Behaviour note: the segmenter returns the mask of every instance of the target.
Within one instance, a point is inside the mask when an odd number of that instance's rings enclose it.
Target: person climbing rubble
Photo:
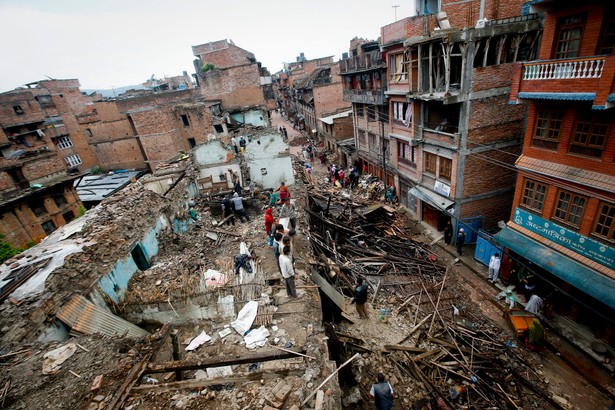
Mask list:
[[[243,197],[239,196],[239,195],[236,191],[233,195],[232,201],[235,211],[235,213],[238,217],[241,222],[245,222],[243,220],[244,216],[246,218],[246,222],[250,222],[250,218],[249,217],[245,212],[243,204]]]
[[[354,297],[351,302],[356,305],[356,310],[360,317],[365,319],[370,318],[365,309],[365,305],[367,301],[368,297],[368,286],[364,282],[362,278],[357,278],[357,285],[354,291]]]
[[[230,195],[227,194],[223,200],[221,204],[222,209],[223,213],[224,219],[228,218],[226,221],[226,225],[231,225],[229,224],[235,225],[234,214],[232,209]]]

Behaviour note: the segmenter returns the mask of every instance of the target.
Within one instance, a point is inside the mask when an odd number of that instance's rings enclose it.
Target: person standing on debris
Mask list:
[[[267,207],[265,214],[265,227],[268,237],[268,244],[269,246],[273,246],[273,225],[275,220],[273,214],[272,209],[271,207]]]
[[[465,233],[463,228],[459,228],[458,234],[456,238],[456,249],[459,256],[463,255],[462,254],[462,246],[464,245],[465,239]]]
[[[287,293],[289,297],[297,298],[295,283],[296,274],[295,273],[291,257],[290,256],[290,246],[284,246],[282,253],[279,257],[279,263],[281,272],[284,279]]]
[[[445,244],[450,245],[451,243],[452,238],[453,234],[453,229],[451,221],[450,222],[450,218],[447,222],[447,223],[444,230],[444,238]]]
[[[368,286],[364,282],[362,278],[357,278],[357,285],[354,291],[354,296],[351,303],[355,303],[357,312],[361,318],[369,318],[369,317],[365,309],[365,305],[367,301],[368,297]]]
[[[280,232],[276,232],[274,235],[273,250],[274,256],[276,263],[277,267],[281,273],[281,270],[279,260],[280,254],[281,256],[283,234]]]
[[[377,384],[372,385],[369,395],[375,399],[376,410],[389,410],[393,407],[393,403],[394,393],[393,389],[389,382],[385,381],[385,377],[381,372],[377,376]]]
[[[246,141],[244,137],[245,136],[241,136],[239,143],[241,149],[241,153],[243,157],[245,154],[246,145]]]
[[[287,131],[285,127],[283,127],[282,130],[283,130],[284,138],[285,141],[288,141],[288,135]]]
[[[225,219],[230,216],[230,218],[226,220],[226,225],[232,224],[234,226],[235,224],[233,211],[231,207],[231,204],[230,195],[227,194],[223,200],[221,205],[222,207],[223,215]]]
[[[276,191],[279,192],[279,197],[282,202],[286,201],[286,200],[290,199],[290,192],[284,181],[282,181],[280,185]]]
[[[250,197],[253,198],[254,198],[255,194],[255,190],[256,186],[255,182],[252,180],[251,179],[248,188],[250,193]]]
[[[231,144],[234,149],[236,155],[238,155],[239,151],[236,138],[233,135],[231,138]]]
[[[273,208],[276,205],[279,198],[278,194],[276,191],[272,191],[269,196],[269,206]]]
[[[243,197],[239,196],[239,195],[236,191],[233,195],[232,202],[234,206],[235,212],[239,218],[240,222],[243,222],[243,218],[245,217],[247,222],[251,221],[249,217],[245,212],[243,204]]]
[[[282,206],[279,211],[278,218],[289,218],[290,222],[290,226],[292,229],[296,229],[296,210],[294,204],[289,200],[282,202]]]
[[[496,282],[498,277],[501,264],[500,256],[499,253],[495,253],[490,259],[489,264],[489,279],[494,285]]]

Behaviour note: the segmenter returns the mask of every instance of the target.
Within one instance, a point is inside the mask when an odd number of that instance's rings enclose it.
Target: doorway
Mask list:
[[[144,252],[140,244],[137,244],[131,251],[131,255],[135,263],[140,270],[143,271],[147,270],[150,266],[150,265]]]

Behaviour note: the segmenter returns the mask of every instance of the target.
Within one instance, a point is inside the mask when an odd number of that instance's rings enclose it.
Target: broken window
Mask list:
[[[439,4],[439,0],[416,0],[415,4],[416,6],[416,15],[433,14],[437,14],[440,10]]]
[[[213,126],[216,133],[223,133],[224,131],[224,129],[222,125],[220,124],[214,124]]]
[[[35,97],[36,100],[41,108],[50,108],[55,106],[52,99],[51,95],[40,95]]]
[[[402,52],[396,54],[390,55],[389,59],[389,63],[390,77],[391,82],[396,82],[407,81],[408,77],[408,63],[407,54]]]
[[[36,217],[41,216],[47,214],[47,211],[44,205],[41,201],[34,201],[34,200],[29,202],[29,206]]]
[[[71,210],[62,214],[66,224],[67,223],[68,223],[75,219],[75,213]]]
[[[191,149],[195,147],[196,145],[196,140],[193,138],[188,138],[188,143]]]
[[[57,207],[60,208],[62,207],[68,203],[65,197],[61,194],[58,194],[53,196],[54,201]]]
[[[47,235],[51,234],[56,228],[53,222],[50,220],[51,221],[47,221],[41,224],[42,229],[44,230]]]
[[[359,117],[363,117],[364,115],[364,105],[362,104],[355,104],[356,111],[356,115]]]
[[[16,105],[12,107],[16,115],[24,115],[25,113],[23,109],[20,105]]]
[[[416,167],[415,152],[415,147],[404,141],[397,141],[398,151],[398,159],[403,162],[413,167]]]
[[[461,104],[449,104],[445,105],[440,101],[431,101],[424,103],[426,106],[427,115],[424,116],[425,120],[424,125],[423,123],[424,128],[443,133],[453,134],[458,132],[459,124],[460,110]]]
[[[184,127],[189,127],[190,125],[188,117],[186,114],[182,114],[181,117],[182,122]]]

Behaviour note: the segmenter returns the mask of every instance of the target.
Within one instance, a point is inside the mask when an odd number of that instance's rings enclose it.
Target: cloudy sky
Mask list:
[[[157,78],[181,74],[183,70],[193,73],[191,46],[223,39],[231,39],[238,46],[254,53],[257,59],[273,73],[281,70],[283,62],[293,62],[301,51],[309,59],[332,55],[337,59],[348,50],[350,40],[356,36],[376,40],[382,27],[399,19],[412,15],[414,0],[218,0],[164,0],[0,0],[0,40],[0,92],[14,89],[22,84],[48,78],[79,78],[82,88],[107,88],[143,83],[154,73]]]

